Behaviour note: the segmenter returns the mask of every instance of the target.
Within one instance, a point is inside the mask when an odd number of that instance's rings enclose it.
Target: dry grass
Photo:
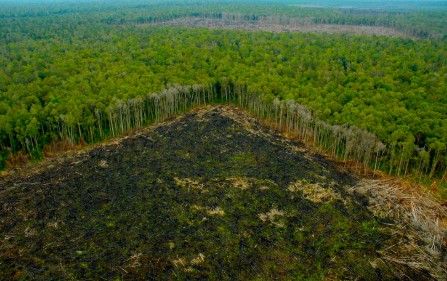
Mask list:
[[[384,261],[399,264],[419,270],[429,270],[438,280],[446,280],[447,272],[447,266],[445,252],[447,245],[447,208],[441,205],[439,201],[428,193],[423,193],[417,188],[403,184],[401,181],[391,179],[361,179],[357,185],[350,188],[350,192],[356,192],[366,196],[369,200],[368,208],[375,216],[383,218],[389,218],[393,220],[395,230],[394,234],[398,242],[383,251]]]
[[[239,189],[246,190],[251,188],[250,180],[248,178],[242,177],[234,177],[226,179],[231,182],[231,183],[234,187]]]
[[[207,211],[208,215],[215,216],[223,216],[225,215],[225,211],[219,207],[215,207],[217,208],[209,208]]]
[[[192,259],[191,259],[190,263],[193,265],[198,265],[204,262],[205,260],[205,255],[201,253],[199,253],[198,256]]]
[[[213,208],[211,207],[204,207],[196,204],[192,206],[192,209],[199,211],[203,211],[207,213],[208,215],[213,216],[224,216],[225,214],[225,210],[218,206]]]
[[[260,213],[258,216],[261,221],[264,222],[269,222],[279,227],[284,227],[284,225],[282,222],[278,221],[278,218],[285,216],[287,214],[283,211],[279,210],[275,208],[273,208],[268,212],[264,213]]]
[[[204,187],[204,185],[197,181],[188,178],[180,179],[176,177],[174,177],[175,183],[176,185],[181,187],[184,188],[189,188],[202,190]]]
[[[194,268],[190,266],[197,266],[205,262],[205,255],[201,253],[200,252],[197,256],[192,258],[188,261],[186,258],[182,257],[171,260],[172,265],[177,269],[180,269],[186,272],[193,272]]]
[[[298,181],[291,183],[288,187],[288,191],[293,192],[301,191],[306,199],[311,201],[317,203],[329,202],[338,199],[342,198],[330,188],[324,188],[320,186],[322,185],[308,183],[299,179]]]

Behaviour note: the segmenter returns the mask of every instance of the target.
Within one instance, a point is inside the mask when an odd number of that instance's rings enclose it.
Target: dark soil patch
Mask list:
[[[378,253],[390,238],[380,223],[365,207],[366,201],[351,197],[342,187],[356,182],[349,175],[339,172],[336,167],[323,157],[306,152],[299,144],[282,139],[255,122],[243,125],[244,116],[232,109],[220,107],[210,110],[187,115],[174,122],[164,124],[151,131],[123,140],[119,143],[95,149],[76,159],[26,178],[0,179],[0,280],[63,280],[67,279],[92,280],[258,280],[341,279],[386,280],[395,279],[392,268],[382,262]],[[406,275],[419,280],[428,279],[427,275],[409,270]]]

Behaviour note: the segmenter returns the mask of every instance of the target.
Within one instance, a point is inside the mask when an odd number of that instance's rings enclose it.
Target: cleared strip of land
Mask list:
[[[238,20],[216,19],[189,17],[179,18],[167,21],[146,24],[142,24],[139,26],[173,26],[196,27],[215,29],[225,29],[251,31],[267,31],[276,33],[285,32],[304,32],[327,33],[331,34],[336,33],[362,35],[368,35],[387,36],[403,38],[416,38],[404,33],[388,27],[374,26],[348,25],[322,24],[292,24],[277,23],[267,20],[250,21]]]

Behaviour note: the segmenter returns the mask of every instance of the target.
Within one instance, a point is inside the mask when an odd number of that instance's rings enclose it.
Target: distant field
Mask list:
[[[174,26],[195,27],[199,27],[215,29],[224,29],[250,31],[268,31],[277,33],[280,32],[299,32],[332,33],[364,35],[368,35],[387,36],[405,38],[417,38],[415,37],[392,28],[377,26],[353,25],[319,24],[280,24],[267,21],[235,21],[220,19],[198,18],[186,17],[167,21],[148,24],[142,24],[142,26]]]
[[[399,11],[408,10],[438,10],[447,10],[447,2],[442,0],[426,1],[412,0],[390,1],[377,0],[369,1],[344,0],[338,1],[339,0],[331,1],[324,0],[316,1],[307,1],[305,0],[289,1],[286,0],[285,2],[292,6],[315,8],[329,8],[352,9],[379,10],[401,10]]]

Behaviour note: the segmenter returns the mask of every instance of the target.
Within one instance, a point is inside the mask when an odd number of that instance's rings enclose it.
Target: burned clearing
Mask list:
[[[368,198],[349,188],[357,184],[356,178],[338,169],[336,165],[322,156],[310,152],[300,143],[284,139],[233,107],[222,106],[198,111],[166,122],[111,144],[98,147],[43,171],[27,176],[9,176],[0,179],[0,280],[63,280],[67,279],[94,280],[104,279],[135,280],[245,280],[336,279],[390,280],[397,279],[436,280],[426,267],[396,262],[384,256],[387,249],[394,247],[394,255],[399,255],[397,244],[405,244],[405,231],[394,230],[392,221],[384,216],[375,216],[368,208]],[[413,237],[411,243],[425,243]]]

